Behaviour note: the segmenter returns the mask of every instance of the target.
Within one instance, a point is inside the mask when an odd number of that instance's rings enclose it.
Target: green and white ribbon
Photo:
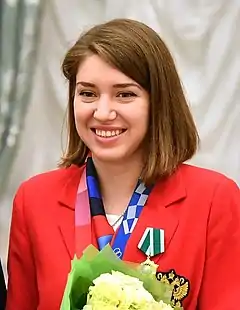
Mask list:
[[[164,230],[162,229],[150,228],[146,228],[146,229],[138,245],[138,248],[148,256],[151,257],[155,256],[155,255],[163,253],[165,249],[164,244]]]

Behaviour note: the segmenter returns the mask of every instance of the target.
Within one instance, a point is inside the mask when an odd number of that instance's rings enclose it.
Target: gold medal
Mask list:
[[[157,270],[159,266],[152,261],[151,260],[149,256],[148,256],[146,260],[142,264],[141,262],[140,268],[142,273],[147,274],[156,275]]]

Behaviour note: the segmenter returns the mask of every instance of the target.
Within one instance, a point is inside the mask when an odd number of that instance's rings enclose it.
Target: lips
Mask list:
[[[110,138],[115,137],[120,135],[127,130],[125,129],[114,129],[114,130],[112,129],[106,130],[93,128],[92,131],[98,136],[104,138]]]

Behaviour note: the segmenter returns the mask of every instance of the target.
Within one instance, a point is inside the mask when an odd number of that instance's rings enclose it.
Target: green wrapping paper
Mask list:
[[[82,310],[87,301],[87,296],[89,288],[93,284],[93,280],[97,278],[104,273],[111,273],[111,271],[118,271],[130,276],[140,279],[144,284],[145,289],[150,292],[156,301],[162,301],[169,304],[171,299],[172,289],[169,285],[159,282],[154,275],[148,275],[141,272],[138,264],[124,262],[118,259],[108,244],[102,251],[98,251],[94,246],[90,245],[84,252],[80,259],[74,258],[71,265],[71,272],[69,273],[67,282],[62,301],[60,310]]]

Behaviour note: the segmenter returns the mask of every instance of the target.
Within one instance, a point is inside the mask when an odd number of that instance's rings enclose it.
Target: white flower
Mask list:
[[[143,283],[138,279],[124,274],[116,271],[112,271],[112,273],[106,273],[101,275],[96,279],[93,282],[94,285],[89,288],[89,292],[87,301],[87,305],[82,309],[87,310],[114,310],[112,309],[125,310],[131,309],[140,310],[172,310],[173,308],[169,305],[162,302],[156,302],[151,294],[144,288]]]

